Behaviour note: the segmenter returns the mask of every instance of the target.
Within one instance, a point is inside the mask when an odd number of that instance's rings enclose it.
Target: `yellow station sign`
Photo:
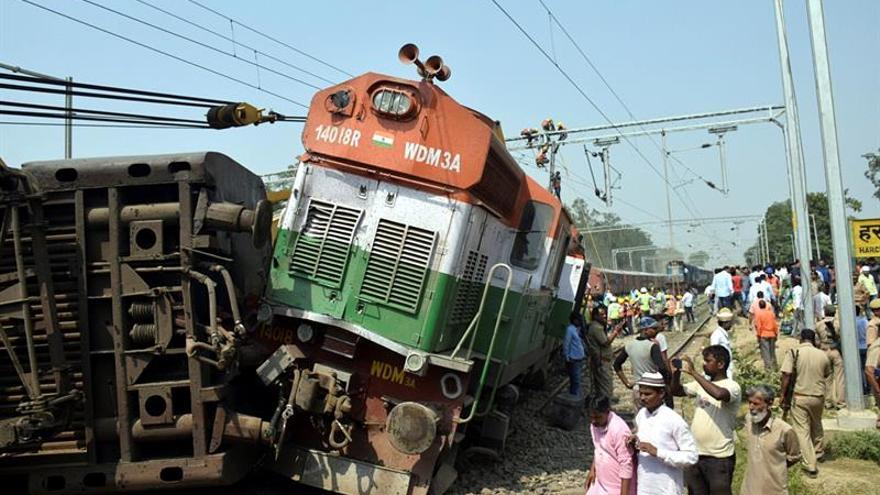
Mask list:
[[[880,219],[864,219],[860,220],[851,220],[851,237],[853,245],[853,255],[857,258],[880,257]]]

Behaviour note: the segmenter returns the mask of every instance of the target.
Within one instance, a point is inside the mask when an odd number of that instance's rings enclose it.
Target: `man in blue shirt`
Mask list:
[[[861,369],[864,369],[866,363],[867,349],[867,334],[868,320],[861,305],[856,305],[856,324],[858,349],[861,365]],[[861,374],[863,393],[865,395],[869,394],[869,390],[864,373]]]
[[[583,362],[585,358],[585,352],[580,330],[582,323],[581,315],[576,311],[570,313],[570,323],[567,327],[562,347],[563,354],[566,364],[566,368],[569,375],[569,393],[574,396],[580,397],[581,391],[581,378]]]

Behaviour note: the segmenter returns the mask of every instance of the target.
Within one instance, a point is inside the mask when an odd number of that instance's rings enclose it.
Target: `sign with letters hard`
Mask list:
[[[880,257],[880,219],[864,219],[860,220],[851,220],[851,237],[853,245],[853,255],[857,258]]]

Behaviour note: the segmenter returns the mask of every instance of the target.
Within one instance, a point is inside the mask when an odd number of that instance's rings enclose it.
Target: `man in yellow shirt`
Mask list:
[[[696,399],[691,429],[698,447],[699,459],[696,465],[687,469],[684,475],[690,495],[730,495],[736,458],[735,453],[735,438],[736,416],[741,400],[741,388],[737,382],[727,377],[727,370],[731,358],[728,350],[721,345],[712,345],[703,349],[703,371],[710,379],[695,371],[692,360],[688,357],[682,357],[683,367],[674,371],[671,387],[673,395],[692,397]],[[691,375],[694,381],[681,385],[681,371]]]

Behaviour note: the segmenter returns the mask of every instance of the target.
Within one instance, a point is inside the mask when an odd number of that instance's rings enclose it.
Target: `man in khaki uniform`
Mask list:
[[[595,306],[591,313],[591,321],[586,333],[587,352],[589,357],[589,368],[590,374],[589,395],[595,399],[603,398],[613,399],[613,381],[611,371],[613,356],[612,343],[620,334],[624,327],[625,321],[619,321],[610,333],[606,334],[606,326],[607,320],[606,309],[602,306]]]
[[[820,347],[826,354],[832,367],[832,375],[827,385],[825,407],[829,409],[846,408],[845,398],[843,360],[840,351],[840,341],[839,322],[835,305],[827,305],[824,309],[826,317],[817,326],[816,330]]]
[[[871,301],[869,305],[872,315],[869,321],[866,336],[867,343],[869,348],[877,342],[878,336],[880,336],[880,297]]]
[[[825,353],[816,347],[816,337],[813,329],[803,329],[799,345],[785,353],[782,366],[782,408],[785,414],[791,409],[791,422],[798,439],[803,456],[804,468],[808,476],[814,477],[818,474],[817,459],[824,455],[822,416],[826,392],[826,384],[831,375],[831,364]],[[787,393],[791,385],[793,393]],[[796,375],[792,384],[792,374]]]
[[[868,349],[865,367],[865,376],[874,397],[875,402],[875,406],[880,407],[880,381],[877,376],[876,372],[880,369],[880,344],[876,340],[875,344],[869,347]],[[880,416],[879,414],[876,423],[876,427],[880,430]]]

